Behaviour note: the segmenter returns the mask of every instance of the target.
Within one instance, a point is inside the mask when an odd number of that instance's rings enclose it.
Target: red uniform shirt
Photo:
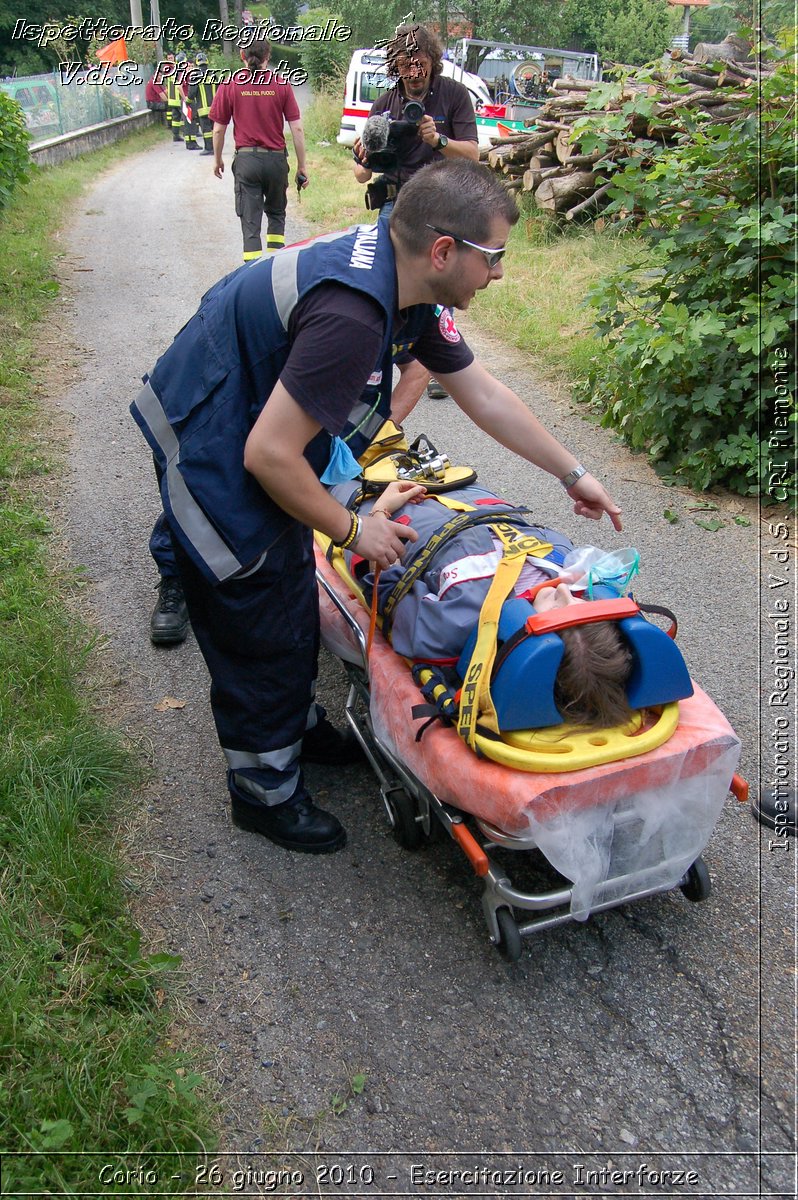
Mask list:
[[[208,116],[213,122],[226,125],[233,121],[235,147],[257,146],[273,150],[285,150],[284,123],[299,120],[301,114],[291,86],[266,67],[250,73],[243,69],[235,73],[237,77],[219,86]],[[247,74],[251,76],[245,83],[240,80]]]
[[[145,100],[149,102],[163,102],[167,99],[165,87],[154,83],[152,78],[147,80],[145,88]]]

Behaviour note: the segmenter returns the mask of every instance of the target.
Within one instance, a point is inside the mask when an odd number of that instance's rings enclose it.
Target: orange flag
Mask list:
[[[96,51],[96,57],[99,61],[111,64],[123,62],[128,60],[128,51],[124,38],[119,38]]]

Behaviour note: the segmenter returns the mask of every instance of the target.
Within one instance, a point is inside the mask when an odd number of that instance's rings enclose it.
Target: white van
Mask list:
[[[336,142],[342,145],[353,146],[356,138],[360,137],[373,102],[389,87],[395,82],[386,75],[386,51],[379,49],[361,49],[354,52],[348,69],[340,129]],[[464,71],[444,58],[443,63],[443,75],[457,79],[466,86],[476,111],[484,104],[490,104],[490,94],[484,81],[477,76]],[[480,148],[491,144],[487,136],[479,129]]]

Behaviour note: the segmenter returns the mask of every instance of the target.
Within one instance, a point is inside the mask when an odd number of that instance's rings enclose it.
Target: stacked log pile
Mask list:
[[[773,68],[738,60],[746,55],[746,47],[731,39],[717,45],[698,44],[691,58],[676,49],[665,55],[660,71],[647,71],[644,79],[627,78],[604,109],[587,107],[588,96],[597,84],[567,76],[554,81],[547,100],[527,122],[531,129],[492,139],[492,147],[480,155],[501,177],[508,190],[532,193],[536,203],[545,213],[562,215],[566,220],[596,217],[608,199],[613,159],[631,157],[650,158],[652,141],[666,145],[674,141],[681,130],[680,115],[685,108],[708,113],[714,124],[733,121],[739,113],[740,102],[762,73]],[[625,134],[609,140],[608,149],[584,154],[574,136],[574,122],[585,117],[601,118],[603,113],[618,114],[626,103],[641,96],[651,98],[645,112],[631,112]]]

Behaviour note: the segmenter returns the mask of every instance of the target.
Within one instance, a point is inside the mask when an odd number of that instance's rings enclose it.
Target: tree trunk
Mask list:
[[[571,207],[574,201],[591,193],[595,188],[595,177],[593,171],[578,171],[569,174],[547,178],[542,181],[534,194],[536,204],[546,211],[561,212]]]
[[[531,168],[525,171],[523,177],[523,191],[535,191],[544,179],[561,174],[563,170],[561,166],[554,166],[542,170],[540,169]]]

